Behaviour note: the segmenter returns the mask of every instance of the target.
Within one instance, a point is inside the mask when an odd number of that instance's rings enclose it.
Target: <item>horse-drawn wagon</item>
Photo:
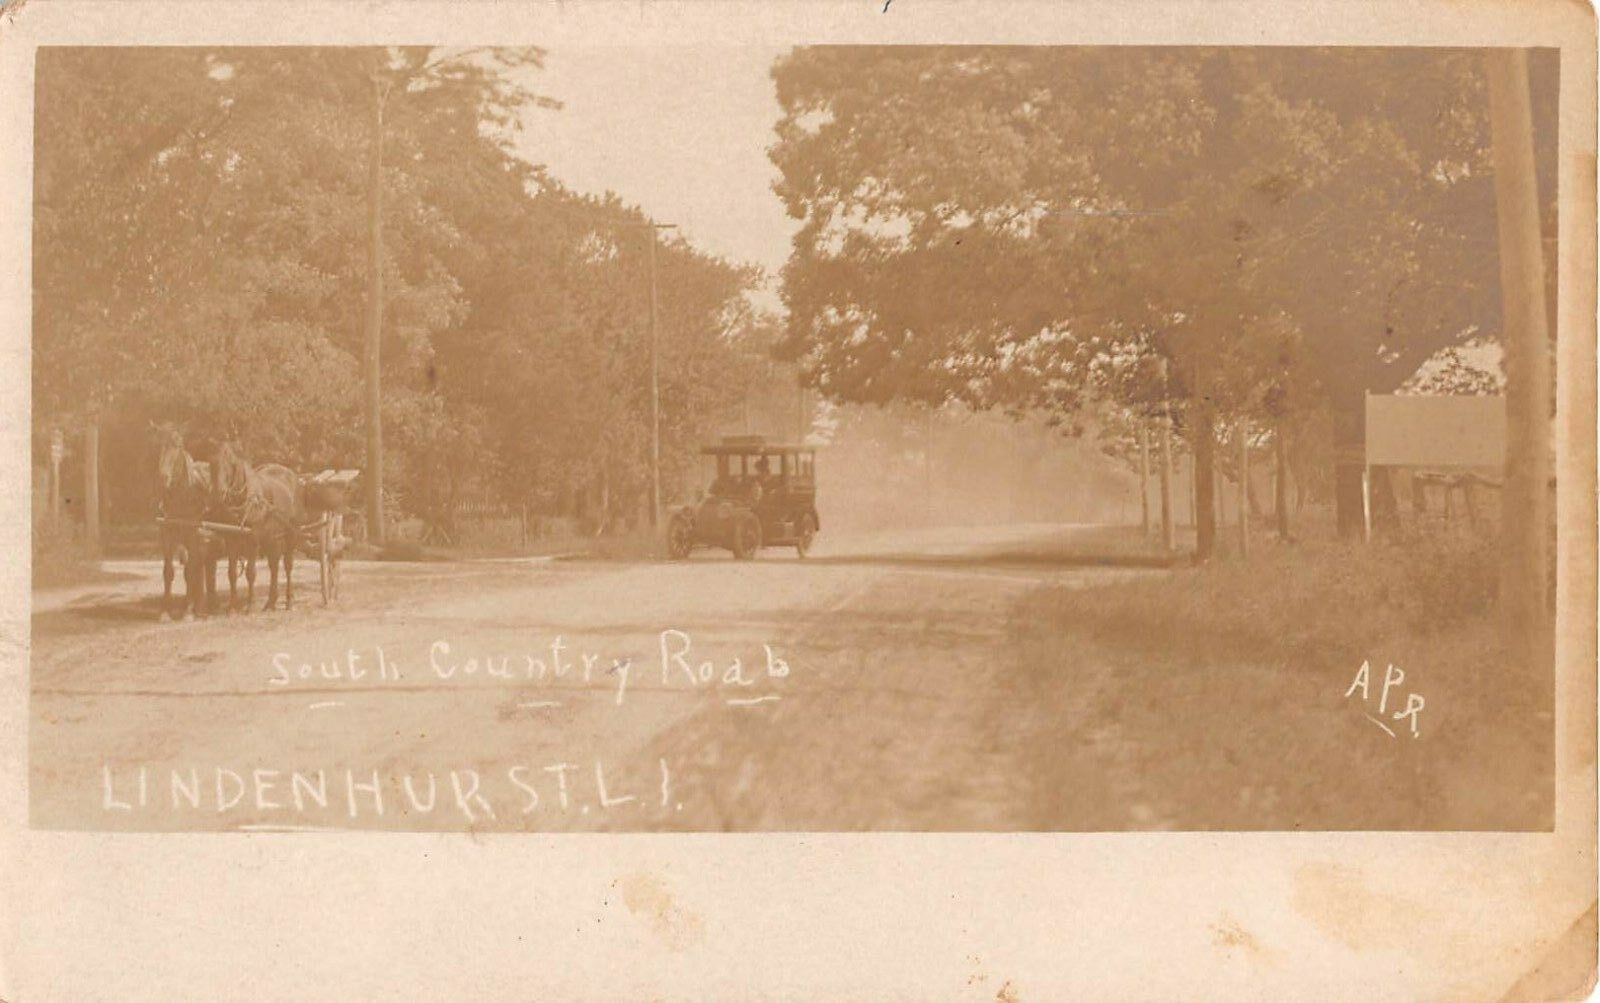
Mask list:
[[[322,596],[325,604],[338,598],[341,557],[351,539],[344,533],[344,522],[349,509],[348,500],[353,494],[359,470],[327,470],[301,478],[308,512],[320,508],[320,518],[301,527],[301,544],[309,555],[318,560]]]
[[[228,561],[231,609],[237,602],[237,577],[242,569],[247,583],[246,608],[253,600],[257,552],[265,556],[271,579],[267,609],[276,605],[279,566],[284,570],[286,606],[292,606],[292,566],[295,550],[318,561],[321,597],[326,606],[339,596],[342,556],[350,540],[345,533],[345,519],[360,471],[327,469],[303,476],[275,463],[253,469],[224,441],[210,461],[195,461],[183,448],[181,436],[165,428],[159,465],[162,494],[157,522],[162,542],[165,589],[162,618],[169,616],[175,556],[183,561],[188,594],[184,604],[197,613],[208,610],[215,595],[215,565],[225,555]]]

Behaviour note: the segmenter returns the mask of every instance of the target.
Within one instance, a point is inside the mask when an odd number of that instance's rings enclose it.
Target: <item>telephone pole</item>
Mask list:
[[[651,222],[636,225],[646,228],[649,236],[649,327],[651,447],[650,460],[651,494],[650,523],[652,529],[659,527],[661,506],[659,368],[657,249],[657,231],[676,228],[675,224]]]
[[[1549,530],[1550,348],[1544,292],[1544,267],[1535,166],[1526,49],[1495,48],[1483,52],[1488,83],[1501,276],[1507,423],[1504,494],[1502,600],[1513,643],[1521,643],[1532,668],[1547,664],[1549,653],[1547,534]]]
[[[385,50],[375,50],[371,75],[371,105],[368,192],[368,250],[367,295],[363,360],[367,456],[366,485],[367,533],[369,541],[380,547],[384,544],[383,469],[381,414],[380,351],[383,318],[382,229],[382,202],[384,111],[389,82],[383,72]]]

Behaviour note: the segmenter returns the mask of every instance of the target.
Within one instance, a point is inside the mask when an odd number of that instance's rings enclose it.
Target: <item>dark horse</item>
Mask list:
[[[161,518],[175,523],[162,522],[160,529],[164,588],[161,617],[163,623],[173,618],[172,587],[175,576],[175,560],[183,564],[186,593],[175,613],[185,619],[191,619],[208,608],[207,580],[203,570],[207,560],[207,542],[199,524],[205,514],[212,485],[209,465],[193,459],[184,447],[181,433],[172,426],[153,426],[159,449],[157,465],[159,490],[158,511]]]
[[[292,575],[294,550],[303,518],[303,500],[298,476],[287,468],[274,463],[251,468],[231,442],[224,441],[218,445],[212,461],[211,507],[215,511],[228,513],[228,520],[248,529],[266,560],[269,572],[269,596],[263,610],[276,608],[278,592],[278,571],[281,563],[285,585],[285,609],[293,608]],[[249,567],[253,593],[253,556]],[[230,561],[230,579],[234,575]]]
[[[213,531],[205,534],[214,540],[214,546],[208,550],[204,564],[207,594],[214,604],[216,592],[216,562],[219,551],[226,554],[228,566],[229,600],[227,611],[231,613],[239,607],[238,582],[241,572],[246,581],[246,595],[242,609],[248,613],[253,605],[258,545],[256,535],[250,531],[238,532]],[[233,525],[245,531],[243,506],[231,507],[221,495],[213,477],[208,488],[207,509],[207,520],[218,524]],[[214,464],[207,464],[208,468],[215,469]]]

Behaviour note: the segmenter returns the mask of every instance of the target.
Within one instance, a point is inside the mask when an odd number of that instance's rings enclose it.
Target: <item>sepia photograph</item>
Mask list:
[[[1220,0],[637,0],[597,3],[410,0],[0,0],[0,350],[0,547],[0,879],[0,1000],[843,1000],[1548,1003],[1592,996],[1600,963],[1597,873],[1596,18],[1568,0]]]
[[[775,831],[1031,832],[1399,830],[1548,832],[1554,824],[1555,343],[1559,52],[1555,49],[1164,46],[40,47],[35,64],[32,234],[32,571],[28,768],[30,825],[62,830]]]

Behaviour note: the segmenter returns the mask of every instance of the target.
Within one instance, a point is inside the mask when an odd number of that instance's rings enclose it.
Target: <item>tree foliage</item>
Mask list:
[[[1463,50],[945,47],[843,48],[796,49],[773,69],[783,115],[771,156],[783,176],[776,189],[800,225],[782,285],[790,316],[783,348],[823,392],[846,401],[958,400],[981,407],[1046,408],[1066,417],[1090,408],[1173,411],[1206,467],[1217,418],[1248,415],[1283,423],[1358,404],[1363,391],[1391,392],[1438,352],[1495,336],[1500,316],[1488,120],[1481,69],[1474,54]],[[1553,235],[1554,60],[1536,66],[1541,167]]]
[[[177,419],[199,436],[236,435],[252,456],[306,468],[362,465],[361,373],[369,106],[376,73],[385,97],[383,415],[393,454],[387,483],[406,510],[442,524],[462,494],[567,511],[638,504],[648,457],[647,231],[643,214],[612,196],[582,197],[512,153],[511,140],[526,109],[557,106],[527,88],[543,56],[532,49],[100,49],[42,49],[36,106],[35,417],[41,428],[93,419],[128,428],[156,418]],[[757,274],[677,240],[660,248],[663,434],[666,457],[676,466],[736,391],[711,376],[746,364],[760,322],[744,299]]]

